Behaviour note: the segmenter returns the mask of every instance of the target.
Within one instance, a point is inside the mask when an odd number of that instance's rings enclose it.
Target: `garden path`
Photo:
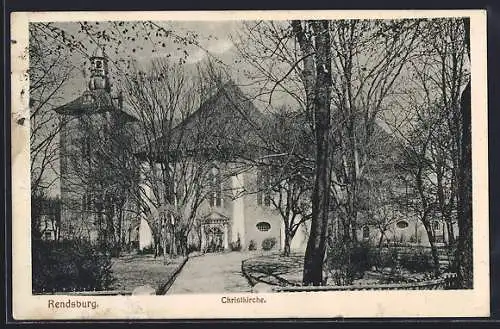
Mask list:
[[[248,254],[244,252],[231,252],[227,253],[208,253],[200,256],[190,257],[182,270],[177,277],[172,285],[167,292],[167,294],[202,293],[246,292],[250,292],[251,288],[248,282],[241,272],[241,263],[243,259],[249,258]]]

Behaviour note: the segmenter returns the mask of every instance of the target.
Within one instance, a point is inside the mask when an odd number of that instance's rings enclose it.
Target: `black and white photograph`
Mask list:
[[[311,303],[321,295],[322,312],[329,312],[328,300],[337,301],[339,296],[383,296],[389,292],[422,299],[440,292],[451,301],[460,294],[477,302],[474,306],[457,306],[457,312],[489,312],[488,301],[477,294],[488,297],[487,124],[482,62],[485,58],[484,12],[434,12],[421,15],[416,15],[316,16],[282,14],[278,17],[253,15],[194,16],[102,14],[71,16],[41,14],[27,19],[17,43],[18,72],[13,61],[13,97],[20,103],[20,111],[13,110],[12,143],[26,139],[25,144],[12,147],[13,175],[27,173],[20,181],[23,200],[16,208],[26,216],[15,217],[13,238],[23,236],[19,249],[12,248],[25,261],[16,268],[26,280],[19,289],[41,303],[31,311],[56,318],[67,312],[104,315],[103,305],[144,298],[182,298],[183,307],[198,308],[195,295],[223,310],[229,318],[242,310],[270,316],[273,304],[282,298]],[[412,305],[393,297],[391,305],[367,307],[383,317],[392,306],[410,314],[425,314],[425,298]],[[359,304],[348,306],[364,314]],[[16,160],[25,162],[16,172]],[[145,316],[131,312],[124,317]],[[454,308],[442,306],[445,314]]]

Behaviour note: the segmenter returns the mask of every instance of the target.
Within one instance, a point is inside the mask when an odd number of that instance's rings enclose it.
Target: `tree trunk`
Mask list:
[[[456,253],[457,271],[457,279],[459,287],[468,289],[473,287],[473,247],[472,224],[472,179],[471,156],[471,128],[470,124],[471,94],[471,87],[469,82],[462,95],[461,105],[462,111],[462,123],[461,158],[459,171],[458,192],[458,221],[459,234]]]
[[[329,21],[315,21],[311,23],[316,37],[316,79],[314,108],[316,136],[316,158],[315,179],[312,198],[312,216],[310,236],[307,245],[304,262],[303,284],[318,286],[323,283],[323,266],[326,247],[326,235],[328,227],[330,168],[329,167],[329,145],[330,109],[331,87],[332,83],[331,74],[331,57],[330,48]]]
[[[435,244],[435,239],[434,234],[432,230],[431,224],[426,221],[428,220],[423,220],[422,222],[424,223],[424,227],[426,230],[428,237],[429,242],[431,249],[431,253],[433,261],[434,271],[435,278],[436,277],[438,277],[440,273],[439,262],[439,257],[436,245]]]
[[[384,236],[385,234],[382,230],[381,233],[380,238],[378,242],[377,248],[380,249],[382,245]]]
[[[285,231],[285,236],[284,247],[283,256],[290,256],[290,243],[291,241],[290,234],[286,228]]]
[[[170,238],[171,236],[170,243],[170,255],[173,259],[177,254],[177,241],[175,231],[175,227],[172,225],[168,225],[171,227],[171,231]]]
[[[455,242],[455,239],[453,225],[451,219],[451,218],[446,221],[447,233],[448,237],[448,241],[447,242],[449,246],[454,246]]]
[[[118,258],[119,257],[123,246],[123,234],[122,230],[123,214],[123,209],[121,206],[118,211],[118,221],[117,225],[118,235],[117,254]]]
[[[163,259],[165,265],[167,262],[167,235],[165,234],[163,234],[163,240],[162,238],[163,246]]]

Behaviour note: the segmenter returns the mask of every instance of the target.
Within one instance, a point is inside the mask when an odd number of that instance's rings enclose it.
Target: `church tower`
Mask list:
[[[103,161],[99,153],[112,154],[114,144],[109,142],[111,129],[124,128],[119,131],[113,130],[113,138],[117,138],[128,131],[130,123],[137,120],[123,104],[121,95],[113,97],[109,78],[108,59],[103,48],[99,45],[90,57],[90,77],[88,81],[88,89],[75,99],[52,110],[59,114],[63,124],[59,133],[60,189],[62,202],[61,211],[60,236],[65,239],[84,238],[90,241],[106,241],[109,236],[107,223],[103,220],[103,186],[99,179],[100,175],[104,175],[105,166],[108,162]]]
[[[91,65],[90,69],[91,73],[89,84],[89,88],[91,91],[96,90],[104,90],[108,92],[111,90],[108,75],[108,61],[102,47],[98,46],[92,55],[90,59],[90,63]]]

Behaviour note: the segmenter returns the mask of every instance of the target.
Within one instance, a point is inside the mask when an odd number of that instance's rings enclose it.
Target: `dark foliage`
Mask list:
[[[398,263],[398,250],[395,248],[384,248],[382,249],[374,249],[370,251],[370,266],[375,268],[377,270],[381,270],[387,268],[393,270],[397,267]]]
[[[241,251],[242,246],[241,245],[241,241],[239,235],[238,236],[237,241],[233,242],[230,243],[230,247],[231,251]]]
[[[419,251],[415,252],[407,253],[402,253],[399,260],[401,266],[406,269],[412,272],[420,273],[432,271],[433,269],[432,261],[431,256],[427,253],[423,251]]]
[[[190,244],[189,245],[187,251],[188,254],[191,254],[189,253],[200,251],[200,246],[196,244],[192,243]]]
[[[262,241],[262,249],[267,251],[272,249],[276,244],[277,242],[276,238],[272,237],[268,238],[267,238]]]
[[[60,242],[33,240],[32,253],[33,293],[48,292],[94,290],[105,290],[109,289],[115,280],[112,274],[111,267],[111,255],[96,248],[86,241],[82,240],[76,240]]]
[[[142,249],[138,249],[138,254],[145,255],[149,254],[153,254],[155,253],[155,249],[153,245],[146,247],[141,250]],[[163,251],[160,249],[159,251],[158,249],[158,254],[161,255]]]
[[[248,250],[253,251],[257,249],[256,242],[254,240],[250,240],[248,248]]]
[[[366,270],[370,268],[371,264],[370,249],[369,245],[365,243],[361,243],[349,250],[342,246],[338,245],[340,243],[336,243],[333,247],[328,250],[327,257],[328,270],[330,272],[334,282],[338,285],[348,285],[353,283],[353,280],[361,278]]]

